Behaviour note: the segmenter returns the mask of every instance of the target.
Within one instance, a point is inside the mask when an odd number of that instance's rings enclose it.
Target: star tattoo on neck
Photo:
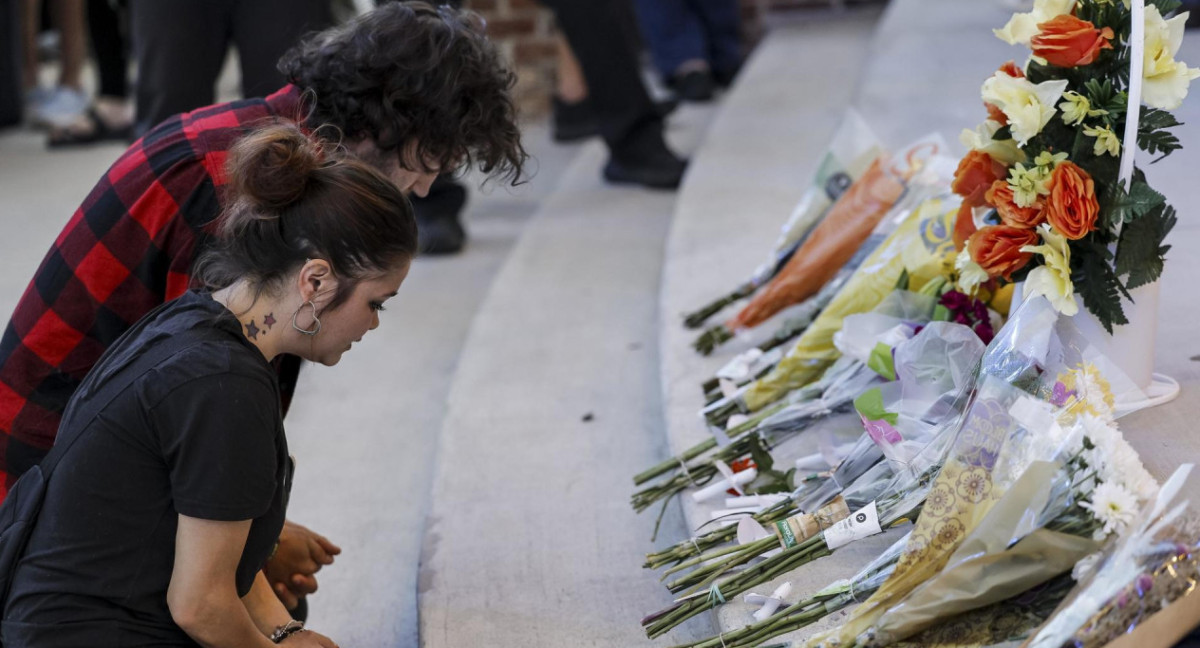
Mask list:
[[[276,322],[276,320],[273,316],[273,312],[268,314],[264,318],[264,325],[269,331]]]
[[[249,324],[246,325],[246,334],[250,339],[255,340],[257,339],[257,335],[260,333],[260,329],[255,325],[254,320],[251,320]]]

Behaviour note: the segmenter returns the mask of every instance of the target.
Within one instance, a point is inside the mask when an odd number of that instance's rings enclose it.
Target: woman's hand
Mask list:
[[[301,598],[316,591],[318,587],[315,574],[324,565],[332,564],[336,555],[340,554],[341,549],[326,538],[301,525],[288,521],[281,532],[278,547],[273,557],[266,565],[265,572],[272,589],[287,609],[294,609]]]

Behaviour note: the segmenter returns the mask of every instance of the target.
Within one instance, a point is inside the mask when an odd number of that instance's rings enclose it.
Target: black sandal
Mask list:
[[[86,133],[74,131],[70,126],[59,129],[47,138],[47,147],[51,149],[80,146],[109,141],[129,142],[133,133],[133,125],[129,124],[123,127],[113,128],[107,125],[97,112],[94,107],[89,107],[86,112],[86,116],[93,126],[92,130]]]

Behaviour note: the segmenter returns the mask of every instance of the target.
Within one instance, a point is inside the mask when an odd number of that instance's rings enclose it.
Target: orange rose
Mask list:
[[[1002,277],[1007,280],[1011,279],[1012,273],[1024,267],[1032,259],[1032,254],[1020,251],[1023,246],[1038,244],[1039,238],[1036,231],[1004,225],[982,227],[971,235],[967,243],[967,248],[971,258],[985,270],[991,278]]]
[[[956,251],[961,251],[965,246],[968,239],[976,230],[973,214],[973,208],[965,201],[961,204],[957,213],[953,232],[952,236]]]
[[[1015,203],[1012,188],[1006,180],[996,180],[985,194],[985,201],[996,209],[1004,225],[1028,229],[1032,229],[1044,221],[1043,206],[1040,200],[1036,201],[1031,207],[1020,207]]]
[[[1002,126],[1008,124],[1008,119],[1004,112],[997,106],[984,101],[984,105],[987,110],[990,119],[999,122]],[[1014,78],[1024,78],[1025,75],[1021,68],[1016,65],[1014,61],[1008,61],[997,70]]]
[[[1071,162],[1062,162],[1053,171],[1047,185],[1050,191],[1043,213],[1048,223],[1069,240],[1079,240],[1095,229],[1099,208],[1094,189],[1094,182],[1086,171]]]
[[[985,204],[984,195],[988,188],[997,180],[1005,178],[1007,173],[1006,167],[993,159],[987,154],[978,150],[972,150],[961,160],[954,175],[954,180],[951,187],[953,191],[963,197],[965,202],[973,206],[981,206]]]
[[[1009,76],[1016,78],[1024,78],[1025,76],[1023,71],[1014,61],[1010,60],[1001,66],[998,71],[1006,74]]]
[[[1038,25],[1040,33],[1032,38],[1031,47],[1033,54],[1058,67],[1067,68],[1092,64],[1103,49],[1112,49],[1111,39],[1115,36],[1112,28],[1096,29],[1092,23],[1068,14],[1064,14]]]

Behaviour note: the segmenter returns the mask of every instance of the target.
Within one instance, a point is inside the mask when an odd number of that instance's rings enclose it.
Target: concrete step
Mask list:
[[[598,174],[607,154],[599,143],[591,143],[566,172],[558,188],[525,229],[482,304],[463,348],[444,424],[421,571],[420,624],[422,645],[437,648],[476,645],[538,647],[635,645],[641,636],[637,621],[643,612],[669,602],[668,594],[641,574],[634,560],[652,535],[653,519],[633,516],[626,503],[632,469],[661,456],[662,420],[658,385],[657,300],[664,243],[676,194],[605,185]],[[673,118],[672,138],[679,150],[690,151],[702,134],[711,109],[682,108]],[[678,535],[681,521],[675,515],[663,523]]]

